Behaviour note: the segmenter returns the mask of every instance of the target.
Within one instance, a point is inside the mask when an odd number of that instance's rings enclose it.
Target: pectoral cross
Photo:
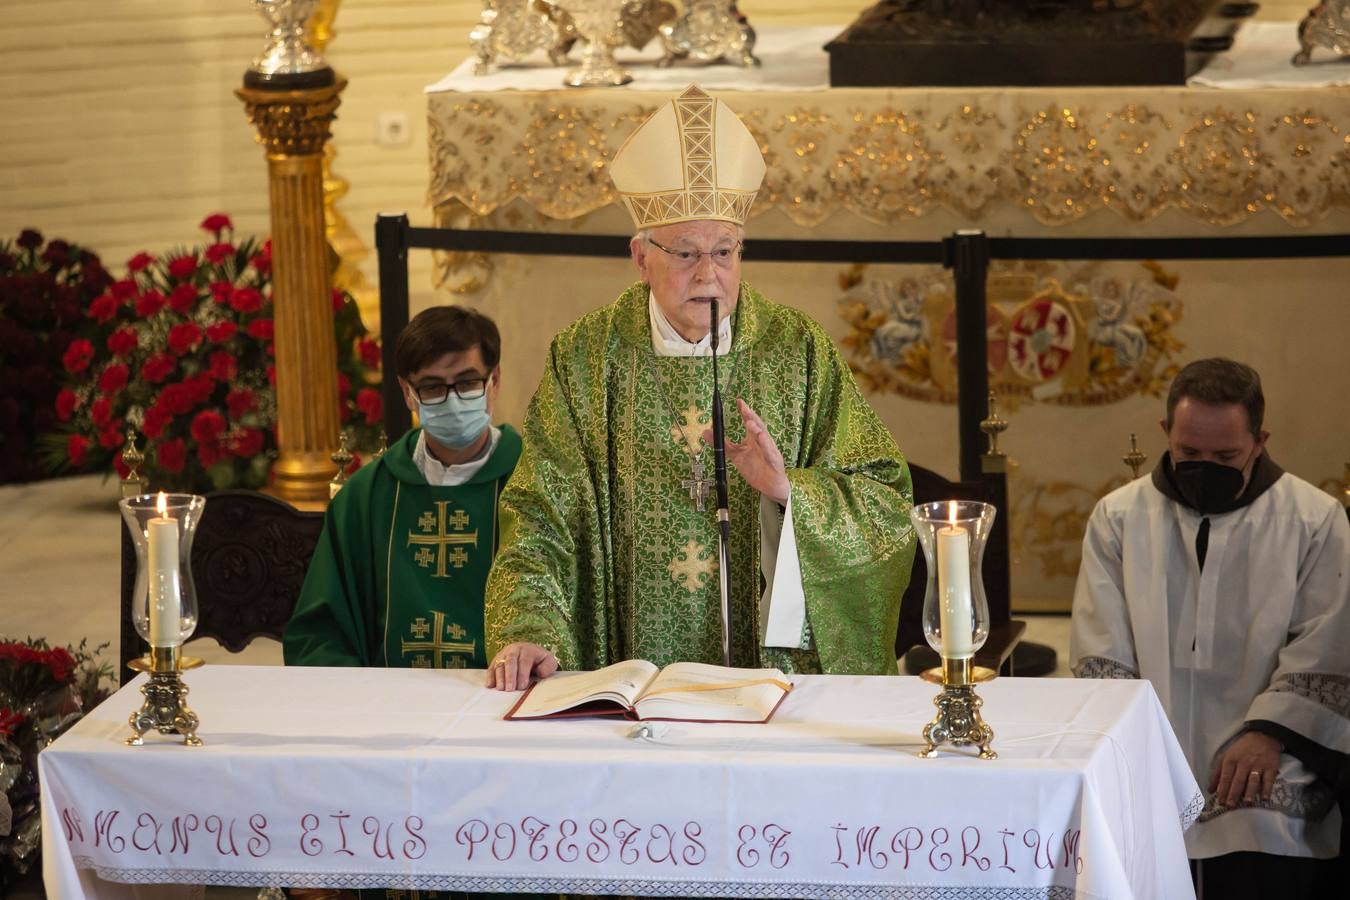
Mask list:
[[[714,483],[711,479],[705,478],[705,471],[702,461],[695,456],[691,461],[691,468],[692,478],[680,482],[689,492],[689,497],[695,501],[697,511],[701,512],[705,511],[705,503],[708,492]]]

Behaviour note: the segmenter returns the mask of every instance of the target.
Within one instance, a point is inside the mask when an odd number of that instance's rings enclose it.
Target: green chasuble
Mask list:
[[[506,424],[490,458],[468,483],[456,486],[430,486],[411,458],[421,429],[412,429],[375,461],[361,468],[332,500],[298,603],[284,636],[284,658],[288,665],[484,668],[487,662],[483,630],[483,588],[498,542],[497,501],[521,453],[521,438]]]
[[[696,455],[711,479],[712,451],[702,446],[701,433],[710,421],[711,357],[659,357],[653,352],[646,285],[634,285],[612,304],[587,315],[555,337],[543,379],[530,404],[524,428],[526,450],[501,502],[503,542],[487,586],[486,621],[489,652],[513,641],[531,641],[553,650],[564,669],[591,669],[629,658],[643,658],[660,665],[682,660],[721,663],[721,624],[715,501],[710,492],[704,512],[696,509],[690,458]],[[910,475],[899,449],[861,394],[826,332],[803,313],[770,302],[742,283],[734,320],[732,350],[718,360],[728,440],[743,441],[744,427],[733,401],[742,397],[762,417],[785,458],[806,604],[806,621],[798,649],[763,648],[760,614],[760,497],[728,462],[733,666],[773,665],[794,672],[895,674],[894,633],[915,550]]]

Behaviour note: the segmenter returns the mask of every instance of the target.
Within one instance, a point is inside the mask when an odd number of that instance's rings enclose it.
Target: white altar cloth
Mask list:
[[[41,754],[44,878],[49,895],[69,900],[106,894],[90,885],[173,883],[451,889],[728,897],[1021,898],[1172,898],[1192,896],[1181,832],[1199,807],[1199,792],[1148,682],[1003,679],[979,687],[1000,758],[985,762],[954,748],[935,761],[916,756],[937,688],[914,678],[795,676],[796,687],[768,725],[637,723],[601,719],[503,722],[514,695],[484,691],[481,671],[294,669],[217,666],[188,672],[189,702],[202,718],[203,749],[188,749],[159,734],[137,748],[123,746],[143,675],[101,705]]]

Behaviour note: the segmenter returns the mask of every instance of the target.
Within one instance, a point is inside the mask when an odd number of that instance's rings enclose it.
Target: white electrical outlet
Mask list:
[[[409,119],[406,113],[401,111],[387,111],[379,114],[376,119],[375,142],[380,145],[389,146],[397,146],[407,144],[411,138]]]

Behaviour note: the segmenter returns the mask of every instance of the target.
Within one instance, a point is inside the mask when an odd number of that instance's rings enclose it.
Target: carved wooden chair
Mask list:
[[[198,625],[192,637],[209,636],[231,652],[240,652],[259,636],[280,640],[293,611],[323,525],[323,513],[301,511],[279,499],[250,490],[228,490],[209,494],[193,543],[191,563],[199,609]],[[123,522],[120,618],[120,674],[123,685],[133,676],[126,663],[146,652],[146,645],[135,630],[131,609],[137,562],[133,542]]]

